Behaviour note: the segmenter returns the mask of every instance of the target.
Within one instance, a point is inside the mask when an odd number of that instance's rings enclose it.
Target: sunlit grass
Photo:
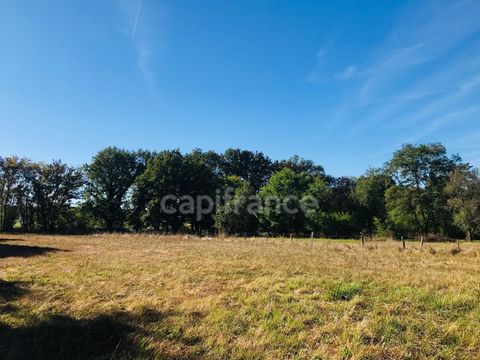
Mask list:
[[[401,243],[390,241],[367,241],[365,248],[356,240],[343,241],[319,239],[197,238],[187,236],[119,235],[73,236],[4,236],[0,244],[0,352],[1,359],[43,358],[47,359],[84,358],[127,359],[156,358],[271,359],[286,358],[309,359],[407,359],[426,358],[449,359],[472,359],[480,357],[480,288],[479,275],[480,245],[462,242],[460,254],[452,255],[451,251],[456,245],[448,243],[426,244],[421,248],[419,243],[408,242],[406,251],[401,251]],[[22,245],[45,249],[17,252],[15,247]]]

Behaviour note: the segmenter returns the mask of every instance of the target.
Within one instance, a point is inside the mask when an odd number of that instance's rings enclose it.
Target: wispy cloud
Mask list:
[[[476,84],[476,77],[472,78],[471,73],[480,70],[480,53],[474,57],[469,50],[456,55],[450,62],[442,65],[441,71],[435,71],[425,76],[420,80],[411,81],[408,86],[384,93],[383,98],[378,97],[376,103],[370,102],[371,109],[368,113],[368,117],[364,118],[351,128],[349,134],[353,135],[374,125],[388,123],[392,128],[396,129],[409,127],[413,129],[415,124],[422,124],[426,121],[440,115],[464,100],[463,98],[479,89]]]
[[[135,36],[137,26],[140,13],[142,4],[142,0],[138,0],[136,13],[132,30],[132,36]]]
[[[157,73],[154,66],[155,56],[161,48],[163,33],[164,13],[162,9],[152,3],[146,3],[141,0],[118,0],[117,3],[123,15],[125,23],[125,30],[123,31],[130,40],[137,57],[137,65],[143,77],[147,87],[152,94],[157,94]],[[155,14],[155,21],[151,18],[151,14]]]
[[[480,30],[480,3],[476,0],[464,0],[455,2],[441,1],[429,3],[417,11],[417,16],[402,19],[387,40],[386,44],[374,56],[380,60],[374,61],[370,68],[371,75],[366,80],[361,93],[364,100],[373,100],[379,96],[383,98],[385,91],[391,91],[391,84],[397,85],[406,76],[412,75],[413,71],[448,56],[450,52]],[[453,66],[459,66],[457,61]],[[425,69],[427,74],[430,69]]]
[[[459,134],[454,142],[453,140],[449,145],[449,149],[453,152],[460,153],[464,161],[466,161],[475,166],[480,166],[480,132],[472,133]]]
[[[336,79],[343,80],[347,80],[351,78],[355,75],[357,71],[357,67],[353,65],[350,65],[342,72],[341,73],[336,75]]]
[[[411,137],[409,142],[414,142],[418,141],[448,125],[452,123],[461,121],[467,118],[471,118],[473,116],[478,116],[480,113],[480,105],[475,105],[463,109],[451,111],[446,113],[439,117],[434,119],[424,130],[419,132],[415,135]]]
[[[476,76],[470,80],[464,83],[460,86],[459,93],[458,95],[461,96],[467,95],[469,93],[475,88],[479,86],[480,86],[480,75],[478,75]]]
[[[426,61],[426,58],[421,53],[422,44],[416,44],[390,50],[369,68],[364,72],[369,75],[360,90],[360,98],[363,102],[368,103],[376,102],[378,97],[385,97],[385,88],[391,85],[399,76],[400,72],[403,72],[411,67],[422,63]]]
[[[344,97],[339,99],[337,109],[331,116],[336,126],[349,126],[342,132],[346,139],[356,136],[362,131],[369,131],[378,127],[397,129],[392,132],[390,139],[403,136],[405,140],[428,136],[463,117],[477,115],[478,109],[470,107],[471,103],[468,99],[480,92],[480,24],[480,3],[475,0],[462,0],[456,2],[442,1],[419,4],[414,2],[406,17],[398,19],[382,45],[372,51],[370,59],[346,69],[336,75],[337,80],[351,79],[349,87],[345,88]],[[397,135],[399,128],[403,128],[402,135]],[[404,136],[409,130],[413,136]]]
[[[329,52],[332,45],[332,41],[322,47],[317,53],[315,66],[308,76],[307,81],[312,83],[321,81],[326,79],[328,77],[324,71],[324,66],[327,61],[327,56]]]
[[[453,142],[450,144],[456,149],[463,149],[480,148],[480,132],[476,132],[474,133],[462,134]]]
[[[463,124],[467,121],[474,122],[472,119],[480,118],[480,105],[475,105],[464,108],[450,111],[448,111],[436,117],[425,127],[413,134],[398,141],[379,151],[370,154],[369,158],[378,158],[390,154],[397,149],[403,144],[408,143],[418,143],[426,140],[427,138],[444,129],[451,124]],[[461,139],[461,141],[449,141],[449,149],[454,152],[463,149],[476,149],[480,148],[478,141],[480,138],[480,133],[477,133],[470,136],[466,136]],[[472,152],[468,153],[464,153],[464,159],[470,161]],[[474,151],[473,152],[478,153],[478,151]]]

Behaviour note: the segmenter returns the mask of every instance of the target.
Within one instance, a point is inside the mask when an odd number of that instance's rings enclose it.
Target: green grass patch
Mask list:
[[[339,282],[331,285],[326,289],[324,297],[328,301],[348,301],[352,299],[357,295],[361,293],[362,289],[362,285],[357,282]]]

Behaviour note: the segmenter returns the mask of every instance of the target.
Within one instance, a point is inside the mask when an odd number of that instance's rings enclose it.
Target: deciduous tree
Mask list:
[[[131,186],[139,174],[144,170],[146,159],[149,156],[142,152],[138,153],[112,147],[109,147],[96,154],[91,164],[85,166],[88,181],[85,194],[86,198],[86,207],[97,219],[101,220],[106,229],[110,231],[123,228],[127,212],[126,206],[127,200],[127,195]]]
[[[278,234],[299,233],[305,229],[305,215],[302,209],[301,199],[303,198],[311,182],[311,177],[304,173],[297,173],[289,168],[285,168],[280,171],[273,174],[266,185],[260,191],[259,195],[262,200],[262,207],[259,213],[259,219],[264,228]]]
[[[233,197],[225,202],[218,210],[215,216],[215,227],[221,232],[227,234],[250,234],[258,232],[258,220],[256,216],[258,202],[251,186],[245,181],[241,180],[242,182],[236,189]]]
[[[249,183],[252,188],[257,192],[260,188],[260,187],[266,184],[272,172],[272,163],[270,159],[261,152],[255,152],[237,149],[227,149],[223,155],[222,165],[221,166],[225,176],[232,175],[238,176]]]
[[[446,188],[447,193],[449,197],[448,203],[454,213],[454,223],[465,232],[467,239],[471,240],[480,224],[480,175],[478,169],[471,169],[467,166],[463,166],[457,168],[450,178]]]
[[[385,175],[383,171],[379,169],[369,169],[366,174],[358,178],[356,184],[354,191],[354,197],[360,206],[359,212],[360,220],[370,235],[373,234],[375,218],[378,221],[384,222],[387,217],[385,199],[385,193],[388,188],[393,185],[392,180],[389,175]]]
[[[444,190],[449,177],[461,160],[458,156],[449,157],[444,146],[438,143],[415,145],[407,144],[394,153],[392,160],[386,164],[386,170],[393,178],[397,186],[387,197],[387,204],[394,219],[409,219],[413,216],[415,226],[411,227],[411,231],[420,231],[424,234],[431,232],[438,232],[445,229],[449,219],[446,194]],[[401,221],[404,225],[412,223],[408,221]]]
[[[37,168],[37,175],[33,180],[33,192],[37,219],[40,230],[52,232],[56,231],[59,227],[61,221],[67,214],[73,201],[79,198],[82,186],[84,183],[83,175],[81,170],[71,167],[58,160],[48,164],[39,164]]]

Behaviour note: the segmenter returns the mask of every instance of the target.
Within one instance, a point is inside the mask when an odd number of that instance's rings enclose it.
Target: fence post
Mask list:
[[[362,249],[365,245],[365,243],[364,236],[362,233],[361,238]]]
[[[421,248],[423,248],[424,242],[424,237],[422,234],[421,239]]]
[[[405,250],[406,246],[405,241],[403,236],[401,236],[402,245],[402,249]]]

